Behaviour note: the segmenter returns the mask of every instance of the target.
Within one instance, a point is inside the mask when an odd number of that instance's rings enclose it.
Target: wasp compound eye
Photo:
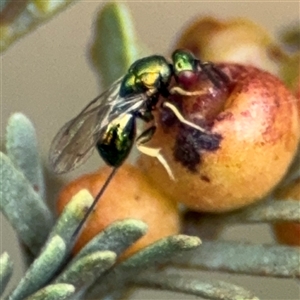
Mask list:
[[[177,77],[181,72],[187,71],[190,71],[195,72],[196,70],[196,60],[192,53],[188,51],[179,49],[179,50],[174,51],[172,55],[172,59],[174,68],[174,72]]]

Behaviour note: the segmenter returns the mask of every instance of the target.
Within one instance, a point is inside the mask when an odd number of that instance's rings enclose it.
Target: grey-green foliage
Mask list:
[[[63,284],[59,283],[61,284],[54,284],[48,285],[45,287],[41,289],[32,295],[26,298],[26,300],[59,300],[70,299],[71,296],[74,295],[75,291],[75,287],[70,284]]]
[[[62,264],[66,256],[66,245],[61,237],[57,235],[55,235],[46,243],[37,259],[33,262],[20,282],[10,296],[9,300],[20,300],[32,294],[36,291],[44,286],[53,276],[58,269]]]
[[[26,34],[32,31],[42,24],[56,15],[77,0],[29,0],[16,1],[14,0],[1,0],[0,4],[1,20],[4,20],[1,25],[0,46],[0,52],[3,52],[9,48],[14,42],[18,40]]]
[[[93,65],[100,76],[104,87],[107,87],[117,79],[125,74],[130,66],[140,55],[142,51],[140,43],[138,43],[132,18],[131,17],[130,12],[124,3],[116,2],[111,2],[104,6],[102,10],[98,14],[95,25],[94,41],[91,50],[91,58]]]
[[[258,298],[248,291],[243,288],[226,282],[208,279],[204,280],[199,280],[199,278],[191,278],[187,276],[185,277],[174,272],[163,271],[159,272],[153,271],[149,271],[135,279],[135,284],[139,284],[142,286],[146,286],[152,288],[159,288],[163,290],[169,290],[185,294],[189,294],[202,297],[208,299],[236,300],[240,300],[244,299],[251,300],[258,300]]]
[[[8,254],[9,253],[4,252],[0,257],[0,296],[4,291],[8,282],[9,282],[11,276],[13,271],[13,263],[11,259]]]
[[[79,290],[89,284],[93,282],[95,278],[99,277],[106,271],[115,263],[116,259],[116,254],[111,251],[96,251],[91,254],[89,254],[77,260],[61,273],[59,277],[54,281],[57,283],[69,283],[76,287]]]
[[[172,261],[175,265],[179,265],[201,269],[218,270],[223,270],[232,273],[241,273],[261,276],[284,277],[291,278],[296,277],[300,278],[300,249],[297,247],[293,247],[274,245],[255,245],[243,242],[225,241],[207,241],[194,252],[194,256],[173,257]]]
[[[6,151],[7,155],[15,166],[16,168],[20,170],[31,184],[34,189],[41,197],[43,200],[45,195],[44,186],[44,181],[42,169],[40,162],[37,139],[34,127],[31,121],[21,113],[15,113],[9,118],[6,130]]]
[[[88,292],[88,296],[92,298],[96,297],[98,295],[104,296],[110,293],[114,290],[114,286],[116,282],[120,282],[120,286],[124,285],[129,280],[141,272],[158,264],[162,264],[168,262],[175,253],[179,255],[190,250],[197,248],[201,243],[200,239],[196,237],[191,237],[183,235],[177,235],[164,238],[145,248],[119,264],[109,273],[104,277],[98,279],[98,284],[91,287]]]
[[[96,236],[84,247],[81,250],[74,259],[76,260],[87,255],[99,250],[103,251],[108,250],[115,252],[117,255],[120,255],[130,246],[137,240],[147,233],[148,228],[146,224],[139,220],[130,219],[126,219],[121,221],[116,221],[110,225],[101,232]]]
[[[53,222],[51,213],[40,196],[33,188],[31,184],[21,171],[15,168],[14,164],[11,161],[4,153],[0,153],[0,163],[1,167],[0,186],[1,193],[0,206],[1,210],[17,232],[23,243],[31,250],[33,254],[37,254],[41,247],[45,241]]]

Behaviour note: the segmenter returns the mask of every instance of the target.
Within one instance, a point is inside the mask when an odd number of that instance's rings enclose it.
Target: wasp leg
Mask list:
[[[197,125],[196,124],[185,119],[183,115],[180,112],[177,107],[169,102],[166,101],[162,103],[163,107],[167,107],[168,108],[173,112],[180,122],[198,130],[204,133],[207,133],[207,131],[203,128]]]
[[[187,91],[178,86],[177,86],[170,88],[170,94],[178,94],[184,96],[198,96],[207,94],[209,91],[209,89],[204,89],[197,91]]]
[[[163,156],[160,152],[162,148],[154,148],[146,146],[144,144],[149,141],[152,137],[156,130],[156,126],[151,126],[151,127],[147,129],[138,136],[136,140],[136,146],[139,151],[149,156],[157,158],[158,160],[163,166],[172,180],[176,180],[171,169],[167,162]]]
[[[137,113],[137,117],[138,117],[145,122],[148,123],[154,120],[154,117],[151,111],[147,110],[143,111],[141,110]]]

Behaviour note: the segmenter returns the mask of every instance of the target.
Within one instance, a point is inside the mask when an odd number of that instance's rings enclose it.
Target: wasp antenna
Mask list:
[[[198,65],[199,75],[201,71],[203,71],[211,82],[213,83],[215,87],[220,88],[221,88],[223,84],[228,84],[230,81],[229,77],[221,70],[217,67],[211,62],[210,61],[204,62],[203,62],[200,60],[198,60]]]
[[[223,82],[227,84],[230,83],[230,79],[228,75],[219,68],[214,65],[212,66],[215,72],[216,72]]]
[[[199,68],[205,73],[208,78],[215,86],[215,87],[219,88],[221,87],[219,79],[214,72],[215,72],[215,67],[214,69],[213,63],[209,62],[200,62]]]

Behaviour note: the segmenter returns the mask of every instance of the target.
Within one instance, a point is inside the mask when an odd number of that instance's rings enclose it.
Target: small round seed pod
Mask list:
[[[245,18],[231,18],[227,20],[222,20],[211,17],[200,17],[191,22],[182,33],[176,42],[174,48],[184,48],[190,50],[198,57],[205,61],[222,62],[232,62],[252,65],[268,71],[274,74],[278,75],[280,70],[280,65],[286,61],[287,56],[269,33],[262,27],[250,20]]]
[[[269,73],[253,67],[230,63],[216,64],[217,68],[227,74],[229,81],[220,80],[221,87],[217,87],[207,78],[203,75],[199,76],[197,82],[188,84],[186,81],[183,88],[189,91],[200,91],[199,95],[189,96],[177,96],[170,99],[186,119],[205,129],[205,133],[186,125],[179,121],[170,110],[165,109],[157,114],[158,127],[154,137],[149,144],[155,147],[160,147],[175,176],[175,182],[170,179],[159,162],[144,155],[140,157],[138,164],[148,175],[156,186],[160,187],[165,193],[175,200],[183,203],[192,210],[208,212],[221,212],[233,210],[255,202],[263,197],[272,190],[285,174],[295,154],[298,144],[300,131],[299,126],[298,101],[279,79]]]
[[[128,164],[124,164],[117,172],[94,210],[91,214],[74,247],[74,253],[76,253],[89,241],[98,233],[115,221],[130,218],[142,220],[148,225],[148,229],[147,233],[124,253],[122,257],[127,257],[144,247],[164,237],[179,233],[180,225],[180,219],[176,204],[168,199],[165,195],[160,192],[150,183],[145,175],[137,168]],[[57,203],[57,212],[61,213],[66,204],[70,201],[72,197],[82,189],[86,189],[95,197],[103,185],[110,172],[110,167],[104,167],[94,173],[84,175],[65,186],[59,195]]]

